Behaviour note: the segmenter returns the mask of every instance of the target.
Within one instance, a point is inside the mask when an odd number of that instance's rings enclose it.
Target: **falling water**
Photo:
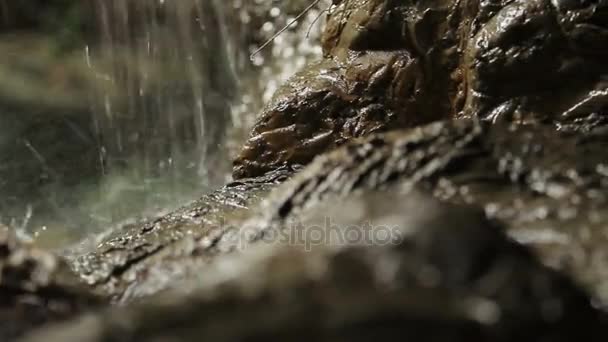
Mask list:
[[[90,0],[86,6],[87,41],[75,49],[68,59],[85,81],[61,97],[82,120],[66,120],[69,131],[59,130],[57,136],[73,135],[75,141],[86,141],[87,151],[93,151],[93,162],[98,173],[85,174],[79,161],[65,166],[72,171],[68,174],[53,166],[66,164],[62,159],[48,167],[53,187],[16,201],[21,209],[15,216],[21,229],[39,237],[39,241],[56,239],[72,241],[91,232],[120,223],[161,214],[223,184],[229,178],[231,154],[242,142],[262,105],[283,81],[304,65],[322,54],[318,42],[322,20],[316,20],[330,1],[322,2],[251,61],[248,55],[311,4],[309,0],[278,1],[272,0]],[[51,158],[43,145],[25,140],[23,150],[34,163],[47,163]],[[61,63],[54,60],[51,65],[66,70]],[[57,103],[59,95],[48,101]],[[32,103],[37,99],[33,96],[27,102]]]
[[[94,110],[103,163],[108,169],[124,176],[124,170],[130,176],[122,185],[140,195],[136,202],[146,208],[178,202],[224,184],[230,168],[227,137],[232,137],[232,146],[239,145],[235,126],[245,132],[251,125],[255,112],[285,78],[321,52],[318,44],[312,43],[318,36],[318,28],[314,31],[312,41],[303,37],[319,14],[318,10],[309,13],[297,30],[278,37],[272,49],[250,61],[244,58],[257,44],[291,19],[308,1],[302,1],[292,9],[293,14],[286,14],[276,1],[257,1],[255,6],[240,1],[204,0],[165,1],[161,0],[96,0],[94,10],[97,15],[100,40],[96,46],[88,51],[88,57],[110,65],[109,71],[99,67],[100,78],[107,80],[107,86],[94,96]],[[260,35],[247,32],[247,27],[255,26],[255,20],[260,22]],[[117,182],[112,181],[109,193],[114,194]],[[133,206],[120,206],[124,211],[133,212]]]
[[[228,39],[221,28],[225,25],[214,3],[206,0],[152,1],[96,0],[94,9],[98,22],[99,40],[91,45],[87,51],[87,62],[105,83],[92,97],[96,133],[100,147],[100,159],[109,182],[101,190],[102,195],[111,197],[126,192],[134,205],[111,206],[108,219],[126,215],[128,211],[179,201],[222,184],[229,169],[229,163],[223,151],[227,129],[231,126],[230,106],[236,96],[236,83],[228,52]],[[101,198],[100,203],[106,203],[108,199]]]

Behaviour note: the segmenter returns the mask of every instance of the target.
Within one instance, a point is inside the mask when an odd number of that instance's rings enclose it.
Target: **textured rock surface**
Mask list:
[[[325,198],[344,198],[361,189],[385,189],[401,184],[405,186],[420,185],[444,201],[479,205],[490,216],[504,222],[515,239],[534,248],[546,264],[566,271],[588,287],[603,303],[608,300],[608,278],[605,273],[606,255],[604,248],[608,217],[604,208],[608,197],[608,178],[604,148],[608,133],[604,127],[587,133],[557,132],[550,126],[476,125],[472,120],[436,123],[407,131],[388,133],[353,142],[334,152],[320,157],[291,181],[270,196],[268,203],[261,211],[262,227],[269,227],[274,222],[281,222],[290,214]]]
[[[234,177],[258,175],[284,164],[306,164],[317,154],[331,149],[349,139],[375,132],[412,126],[442,118],[461,117],[476,117],[494,122],[499,120],[521,123],[551,122],[561,126],[577,123],[576,127],[585,128],[606,121],[607,85],[608,69],[603,61],[606,55],[604,46],[608,36],[607,5],[603,2],[578,2],[539,0],[498,1],[480,0],[458,1],[426,1],[353,0],[339,2],[329,17],[323,40],[326,59],[305,69],[285,85],[261,114],[248,141],[235,161]]]
[[[115,232],[100,243],[93,252],[84,254],[72,253],[69,259],[73,270],[92,288],[110,297],[115,302],[125,302],[141,297],[147,296],[173,286],[176,279],[200,276],[198,268],[207,263],[209,256],[199,256],[216,234],[221,234],[232,221],[247,215],[248,207],[256,202],[279,182],[287,178],[293,171],[286,169],[279,169],[257,179],[245,179],[230,184],[168,215],[143,224],[130,226]]]
[[[97,272],[78,270],[96,285],[123,303],[141,298],[143,303],[84,317],[74,322],[42,330],[32,341],[50,336],[58,340],[98,341],[170,338],[174,341],[190,341],[199,338],[265,338],[292,337],[331,339],[360,337],[363,341],[373,334],[445,341],[490,341],[531,340],[568,341],[579,338],[602,341],[606,328],[603,313],[592,307],[592,301],[602,306],[606,299],[602,241],[607,221],[602,209],[607,188],[602,144],[608,133],[600,129],[589,132],[557,133],[553,127],[476,124],[469,120],[433,124],[357,140],[319,158],[289,181],[277,187],[255,211],[230,214],[237,207],[248,205],[259,190],[262,194],[291,173],[282,169],[263,178],[238,182],[162,220],[116,236],[103,243],[98,252],[74,263]],[[592,290],[590,298],[556,268]],[[387,240],[377,233],[388,227],[394,235]],[[222,215],[229,221],[220,227],[212,222]],[[457,205],[438,204],[431,196]],[[139,253],[159,246],[160,252]],[[99,272],[105,268],[111,272],[108,278]],[[199,220],[186,213],[200,212]],[[102,264],[90,263],[92,256]],[[178,333],[171,327],[182,326]]]
[[[307,164],[314,156],[331,149],[352,138],[392,129],[410,127],[446,116],[444,108],[439,108],[440,101],[433,94],[440,96],[446,92],[430,89],[440,87],[440,80],[432,79],[426,71],[430,68],[408,46],[407,41],[400,34],[404,18],[401,14],[404,5],[383,1],[358,1],[342,1],[329,17],[323,38],[323,43],[327,59],[306,68],[291,79],[276,93],[273,99],[265,108],[253,129],[250,137],[235,162],[233,177],[255,176],[285,164]]]
[[[607,327],[604,308],[608,300],[606,240],[608,187],[606,108],[606,1],[501,0],[425,1],[350,0],[334,2],[323,39],[324,59],[297,74],[275,96],[264,111],[235,164],[235,182],[161,219],[114,232],[90,253],[69,255],[69,263],[91,290],[127,307],[108,308],[60,325],[51,325],[29,336],[27,341],[191,341],[203,339],[287,339],[364,340],[396,337],[437,341],[539,341],[606,340]],[[447,120],[406,129],[438,119]],[[303,171],[295,166],[310,163]]]
[[[342,65],[331,60],[325,60],[297,74],[277,92],[264,113],[253,129],[251,137],[246,144],[236,162],[234,173],[235,178],[246,176],[257,176],[285,164],[306,165],[314,156],[336,147],[352,138],[393,128],[406,127],[429,119],[418,116],[411,110],[409,115],[404,114],[414,106],[410,96],[396,96],[417,87],[417,78],[420,66],[406,53],[379,52],[358,57],[350,65]]]
[[[327,215],[332,215],[336,231],[347,230],[368,220],[375,224],[394,225],[400,237],[384,245],[339,243],[316,245],[309,249],[285,244],[259,244],[235,255],[227,256],[200,270],[211,279],[195,281],[196,290],[189,295],[178,297],[167,294],[154,302],[87,316],[68,324],[51,327],[31,336],[27,341],[57,340],[70,341],[124,341],[155,340],[172,341],[276,339],[367,340],[374,338],[414,338],[429,341],[512,341],[517,340],[568,341],[577,338],[600,341],[604,320],[601,314],[591,308],[589,300],[567,279],[540,265],[527,250],[508,240],[498,226],[486,220],[482,212],[471,208],[440,205],[426,197],[404,190],[378,193],[366,192],[341,202],[320,202],[306,214],[299,215],[305,224],[322,223]],[[360,217],[340,215],[354,206],[367,209]]]
[[[602,1],[581,2],[538,0],[530,1],[520,0],[516,1],[502,1],[503,5],[491,5],[492,1],[482,1],[481,15],[471,30],[471,38],[467,43],[464,65],[467,73],[467,92],[464,112],[468,115],[475,115],[492,120],[504,119],[510,121],[550,121],[565,122],[585,116],[606,114],[607,68],[603,61],[606,55],[605,47],[608,36],[607,4]]]

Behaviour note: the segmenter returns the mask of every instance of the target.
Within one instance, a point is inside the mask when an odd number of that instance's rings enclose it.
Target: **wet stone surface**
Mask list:
[[[506,238],[498,224],[486,220],[482,211],[470,207],[440,204],[423,194],[402,189],[382,192],[367,191],[343,201],[320,202],[298,216],[307,224],[322,222],[327,214],[335,218],[335,229],[347,229],[366,220],[398,226],[399,239],[383,246],[360,244],[322,244],[308,249],[291,245],[261,243],[239,253],[226,256],[201,269],[210,279],[196,281],[195,290],[187,296],[175,297],[168,293],[150,302],[83,317],[73,322],[47,328],[30,336],[26,341],[56,340],[103,341],[165,340],[170,341],[273,339],[368,340],[372,338],[413,338],[428,341],[513,341],[517,340],[568,341],[577,338],[601,341],[604,325],[603,315],[591,308],[588,298],[566,278],[539,264],[527,250]],[[367,208],[359,217],[340,215],[354,207]]]
[[[206,263],[209,257],[198,257],[198,248],[203,248],[213,239],[209,236],[221,234],[231,221],[247,215],[248,207],[259,201],[270,189],[293,173],[293,170],[282,168],[255,179],[245,179],[231,183],[170,214],[149,222],[129,226],[114,232],[100,243],[93,252],[83,254],[71,253],[68,257],[71,268],[92,288],[110,297],[113,302],[125,302],[152,294],[172,286],[176,279],[196,276],[197,268]]]
[[[606,52],[603,46],[608,36],[607,7],[603,2],[577,2],[540,0],[494,1],[489,0],[401,2],[382,0],[350,0],[333,7],[323,37],[325,59],[304,69],[284,85],[261,113],[248,141],[234,162],[234,177],[255,176],[285,164],[308,164],[313,156],[331,149],[350,139],[376,132],[408,127],[452,117],[476,117],[493,122],[501,121],[521,123],[553,123],[559,127],[580,128],[605,123],[608,70],[604,61]]]
[[[597,309],[606,300],[603,249],[606,224],[602,199],[606,192],[603,145],[608,131],[599,129],[586,133],[557,131],[551,126],[490,125],[463,120],[433,124],[359,139],[319,158],[284,184],[275,185],[291,175],[291,170],[279,170],[262,178],[239,181],[156,223],[156,232],[148,235],[143,231],[126,246],[167,234],[179,234],[184,226],[196,233],[185,233],[171,242],[157,242],[164,250],[138,258],[137,249],[123,251],[132,257],[130,265],[116,264],[111,278],[97,284],[122,304],[138,299],[139,304],[89,315],[64,325],[50,326],[31,336],[29,342],[51,337],[83,341],[135,340],[141,338],[170,338],[175,341],[191,341],[203,337],[224,339],[273,338],[368,339],[370,335],[444,341],[502,341],[525,340],[570,341],[576,338],[602,341],[606,332],[604,312]],[[356,229],[361,235],[391,226],[392,240],[332,239],[333,235],[348,237]],[[324,230],[326,240],[284,240],[273,238],[297,235],[303,226]],[[231,222],[221,227],[184,218],[194,211],[206,212],[201,218],[212,220],[221,212]],[[102,262],[113,263],[112,251],[102,247],[95,255]],[[254,210],[231,215],[235,203],[254,206]],[[261,204],[249,202],[259,190],[264,193],[274,187]],[[111,238],[101,246],[115,246],[120,239]],[[178,226],[167,224],[180,215]],[[178,333],[171,327],[182,326]],[[130,237],[119,231],[117,236]]]
[[[566,272],[590,289],[593,295],[603,304],[608,300],[608,278],[605,271],[606,257],[604,249],[608,224],[605,206],[608,194],[608,184],[604,146],[608,138],[608,131],[604,128],[585,133],[569,132],[557,132],[550,126],[518,126],[506,124],[478,125],[471,121],[462,121],[436,123],[410,130],[377,135],[347,144],[342,148],[318,158],[291,181],[272,193],[257,218],[252,219],[261,231],[320,201],[347,198],[361,189],[388,189],[398,186],[402,187],[421,186],[443,201],[476,205],[483,209],[488,216],[502,221],[514,239],[533,248],[545,264]]]

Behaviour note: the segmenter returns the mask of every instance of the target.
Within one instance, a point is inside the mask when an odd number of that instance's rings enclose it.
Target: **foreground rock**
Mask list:
[[[248,207],[255,204],[274,186],[292,174],[293,170],[282,168],[257,179],[245,179],[230,184],[164,217],[139,225],[130,226],[117,230],[88,253],[69,253],[69,258],[72,268],[92,289],[109,297],[115,302],[127,302],[134,299],[151,295],[174,285],[176,279],[198,277],[202,266],[208,263],[210,255],[201,255],[202,251],[212,241],[214,236],[220,236],[235,220],[248,215]]]
[[[102,303],[101,299],[87,292],[76,276],[70,272],[66,263],[50,253],[37,249],[18,240],[7,227],[0,226],[0,317],[2,322],[0,326],[0,340],[8,341],[36,327],[50,322],[64,320],[90,309],[97,307]]]
[[[605,324],[601,314],[591,307],[589,299],[568,280],[538,263],[526,249],[508,240],[497,225],[486,220],[482,212],[465,207],[439,205],[423,195],[403,190],[387,192],[365,192],[341,202],[323,201],[295,216],[305,227],[322,226],[326,217],[333,217],[332,227],[320,232],[348,238],[357,226],[361,234],[369,234],[382,227],[391,227],[392,238],[369,241],[364,240],[295,246],[284,241],[263,242],[232,255],[227,255],[200,269],[200,278],[178,283],[179,293],[192,289],[187,296],[168,293],[152,302],[83,317],[71,323],[47,328],[29,337],[26,341],[129,341],[152,340],[175,341],[272,339],[363,340],[382,338],[408,338],[432,341],[570,341],[577,338],[593,341],[605,338]],[[291,233],[298,235],[297,228],[282,226]],[[365,222],[371,222],[370,231],[363,230]],[[364,208],[358,216],[353,208]]]
[[[438,326],[452,333],[435,337],[442,341],[461,334],[472,341],[523,339],[571,340],[574,336],[601,337],[604,330],[602,315],[591,306],[592,300],[605,300],[602,242],[606,221],[601,200],[606,191],[602,144],[607,132],[598,130],[587,133],[558,133],[551,127],[485,126],[466,121],[436,123],[411,130],[393,132],[353,142],[318,159],[276,190],[253,213],[241,207],[255,204],[255,199],[289,176],[291,170],[279,170],[263,178],[243,180],[157,222],[121,233],[103,243],[97,252],[74,260],[74,267],[88,282],[124,304],[140,298],[145,303],[88,317],[76,324],[56,328],[74,340],[111,340],[119,336],[174,337],[180,342],[196,337],[306,336],[310,337],[349,336],[376,329],[392,336],[415,336],[429,339]],[[351,235],[355,226],[361,237],[375,231],[394,233],[398,240],[329,240],[327,230],[342,237]],[[589,297],[567,279],[534,259],[537,253],[545,264],[565,271],[592,291]],[[536,250],[534,254],[504,237],[500,225],[485,220],[486,215],[504,222],[507,233]],[[412,187],[458,206],[442,207],[425,195],[410,194]],[[425,330],[401,328],[422,322],[433,328]],[[569,268],[555,260],[569,260],[576,263]],[[581,243],[586,243],[584,258],[578,258]],[[177,324],[186,328],[180,333],[170,329]],[[304,320],[305,332],[295,328]],[[232,323],[237,312],[242,323]],[[221,225],[216,222],[222,216],[228,220]],[[567,193],[575,202],[562,200]],[[432,298],[441,298],[439,308]]]
[[[608,196],[608,175],[604,148],[608,133],[604,127],[587,133],[557,132],[550,126],[479,125],[472,121],[438,122],[407,131],[388,133],[353,142],[336,151],[320,157],[293,180],[273,194],[262,212],[264,227],[284,220],[292,214],[321,200],[340,200],[364,189],[388,189],[397,186],[422,186],[442,201],[479,205],[488,215],[505,223],[512,237],[536,250],[547,265],[566,271],[588,287],[604,303],[608,302],[608,277],[604,268],[608,260],[605,251],[608,216],[605,207]]]
[[[238,181],[160,220],[116,232],[92,253],[69,259],[73,269],[97,292],[128,306],[86,315],[66,325],[50,326],[31,336],[32,341],[97,341],[163,339],[189,341],[203,337],[215,338],[294,337],[329,339],[371,338],[369,334],[447,341],[497,341],[527,340],[570,341],[577,337],[602,341],[607,330],[602,312],[594,307],[606,301],[602,245],[607,220],[603,206],[607,185],[601,141],[606,141],[607,131],[559,133],[552,127],[522,127],[500,124],[491,126],[464,121],[440,122],[418,128],[382,134],[355,141],[320,157],[290,180],[280,185],[294,170],[279,169],[263,177]],[[570,280],[589,288],[589,295]],[[431,196],[456,205],[439,204]],[[504,232],[530,248],[509,239]]]

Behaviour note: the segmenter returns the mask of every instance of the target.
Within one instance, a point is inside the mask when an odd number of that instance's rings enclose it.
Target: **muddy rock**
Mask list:
[[[38,249],[19,240],[8,227],[0,226],[0,297],[0,317],[2,321],[0,325],[0,337],[1,341],[7,341],[46,323],[66,319],[93,308],[99,306],[101,299],[89,293],[79,281],[77,276],[70,272],[65,262],[48,252]]]

